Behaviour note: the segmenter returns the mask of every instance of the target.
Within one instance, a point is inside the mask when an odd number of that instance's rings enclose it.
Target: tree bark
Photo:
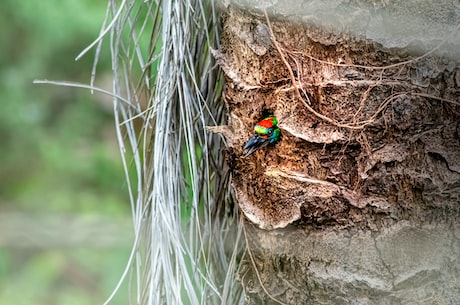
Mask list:
[[[460,295],[460,285],[454,281],[460,276],[459,263],[460,244],[458,240],[460,227],[457,223],[460,205],[460,78],[459,57],[441,49],[449,40],[441,40],[430,51],[419,53],[407,44],[386,46],[371,39],[322,27],[315,24],[270,17],[263,12],[248,13],[236,8],[228,8],[224,14],[221,48],[212,52],[227,76],[224,98],[229,114],[227,162],[233,170],[232,184],[236,200],[247,219],[261,229],[280,229],[270,232],[247,225],[246,234],[249,249],[248,272],[242,271],[241,278],[247,294],[247,304],[410,304],[452,304]],[[275,114],[283,136],[280,142],[259,150],[245,159],[242,147],[252,134],[255,123],[267,114]]]

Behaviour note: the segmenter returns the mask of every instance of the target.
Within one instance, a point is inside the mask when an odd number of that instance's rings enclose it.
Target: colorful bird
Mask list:
[[[248,150],[243,157],[247,157],[255,151],[270,144],[276,143],[280,139],[281,133],[280,129],[276,126],[278,122],[275,116],[268,116],[262,120],[257,123],[254,128],[255,135],[249,139],[247,143],[244,145],[243,149]]]

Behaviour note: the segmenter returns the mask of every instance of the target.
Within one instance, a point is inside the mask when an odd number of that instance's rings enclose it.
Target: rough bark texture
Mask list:
[[[284,227],[293,222],[319,225],[364,226],[373,228],[386,219],[408,219],[426,217],[435,212],[457,210],[460,199],[459,83],[460,73],[458,64],[453,60],[429,56],[412,56],[401,50],[387,50],[370,41],[358,40],[350,36],[329,33],[297,23],[266,21],[263,16],[257,17],[233,10],[225,18],[221,49],[213,53],[228,77],[225,99],[230,115],[230,126],[233,132],[229,145],[229,162],[233,172],[233,185],[239,205],[249,219],[260,227],[269,229]],[[259,151],[247,158],[243,158],[242,146],[251,135],[256,122],[268,113],[277,115],[283,138],[277,145]],[[270,27],[275,35],[271,40]]]
[[[458,59],[438,53],[411,53],[405,48],[386,48],[375,42],[301,23],[275,20],[268,22],[263,14],[251,14],[235,9],[228,9],[224,15],[221,49],[212,51],[228,78],[224,96],[229,114],[229,127],[218,129],[227,136],[227,162],[233,171],[232,183],[236,199],[245,216],[259,228],[281,230],[268,231],[252,228],[247,237],[252,256],[240,273],[247,294],[247,304],[276,304],[280,301],[289,304],[455,304],[460,296],[459,271],[460,251],[458,217],[460,206],[460,68]],[[282,133],[282,140],[245,158],[242,147],[253,132],[254,124],[266,114],[276,114]]]
[[[336,230],[330,227],[322,230],[288,229],[268,231],[247,227],[251,254],[254,262],[249,259],[245,262],[240,274],[246,293],[246,304],[272,305],[277,304],[305,304],[310,305],[327,304],[334,305],[351,304],[452,305],[457,304],[460,296],[460,284],[458,280],[460,276],[460,225],[456,223],[445,223],[416,225],[412,222],[403,221],[376,231],[364,230]]]

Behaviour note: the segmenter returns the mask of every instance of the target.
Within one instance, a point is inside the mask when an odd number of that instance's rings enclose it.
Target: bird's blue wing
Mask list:
[[[250,138],[246,144],[244,145],[243,149],[248,149],[248,150],[244,156],[245,157],[249,156],[251,154],[258,149],[265,146],[269,144],[269,140],[267,136],[254,135],[254,136]]]

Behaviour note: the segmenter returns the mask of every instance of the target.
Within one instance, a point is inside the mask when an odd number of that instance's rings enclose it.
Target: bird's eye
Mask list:
[[[267,134],[270,135],[273,133],[273,128],[272,128],[268,129],[268,130]]]

